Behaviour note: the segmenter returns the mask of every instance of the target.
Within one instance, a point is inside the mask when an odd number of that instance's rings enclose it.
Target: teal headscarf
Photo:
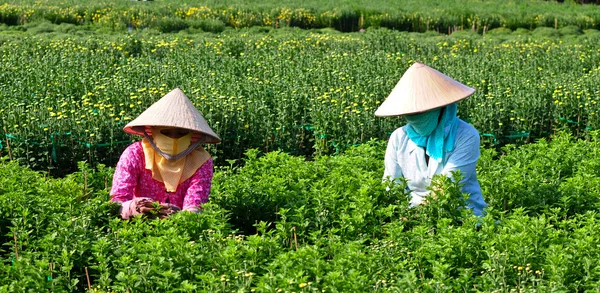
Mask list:
[[[405,129],[410,140],[421,147],[426,147],[426,154],[441,163],[444,151],[453,151],[458,124],[457,111],[457,104],[453,103],[443,108],[434,109],[420,114],[405,116],[408,123]],[[443,111],[441,118],[440,117],[440,111]]]

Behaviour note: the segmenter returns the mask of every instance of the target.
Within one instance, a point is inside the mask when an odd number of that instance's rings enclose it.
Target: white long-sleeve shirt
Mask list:
[[[480,138],[476,129],[469,124],[459,119],[454,150],[449,152],[445,151],[441,163],[430,157],[427,165],[425,159],[425,150],[411,141],[405,131],[405,127],[400,127],[393,132],[389,140],[385,156],[385,164],[384,179],[390,178],[394,179],[404,177],[407,181],[408,187],[411,191],[411,207],[421,204],[430,192],[426,188],[430,186],[432,177],[437,174],[442,174],[450,176],[452,171],[460,170],[463,177],[461,181],[462,186],[462,192],[470,194],[468,205],[475,215],[481,216],[484,212],[483,210],[487,205],[482,196],[481,189],[476,174],[476,164],[480,154]]]

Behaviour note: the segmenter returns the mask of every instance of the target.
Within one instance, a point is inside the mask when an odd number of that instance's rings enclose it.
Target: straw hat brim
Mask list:
[[[185,95],[181,89],[176,88],[148,108],[135,119],[129,123],[124,127],[124,131],[130,134],[144,136],[145,126],[151,126],[170,127],[187,129],[202,134],[201,140],[205,143],[212,144],[222,142],[219,137],[210,127],[204,118]]]
[[[417,62],[408,69],[383,103],[379,107],[374,114],[379,117],[408,115],[421,113],[455,103],[472,95],[476,90],[467,86],[426,65]]]

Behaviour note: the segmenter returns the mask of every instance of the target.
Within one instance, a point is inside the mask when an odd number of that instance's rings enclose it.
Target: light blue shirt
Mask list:
[[[405,131],[405,127],[398,128],[392,134],[389,140],[385,156],[385,164],[384,179],[390,178],[394,179],[404,177],[407,181],[408,187],[411,191],[410,206],[416,206],[422,203],[429,194],[427,189],[430,185],[432,177],[437,174],[442,174],[450,176],[452,171],[460,170],[463,177],[461,184],[463,184],[462,192],[469,194],[468,206],[472,209],[474,214],[480,216],[484,214],[483,210],[487,205],[482,196],[481,189],[476,174],[476,166],[480,153],[480,137],[476,129],[469,124],[459,119],[454,149],[450,152],[445,151],[441,163],[430,157],[427,165],[425,161],[425,150],[411,141]]]

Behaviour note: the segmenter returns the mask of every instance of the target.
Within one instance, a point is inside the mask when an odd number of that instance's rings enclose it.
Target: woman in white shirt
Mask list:
[[[404,116],[407,121],[406,125],[395,130],[390,137],[385,156],[385,164],[384,179],[406,178],[407,186],[411,191],[411,206],[416,206],[424,202],[429,193],[428,188],[434,175],[439,174],[451,176],[451,172],[459,170],[462,175],[462,192],[469,194],[468,205],[475,215],[482,216],[487,205],[483,198],[476,174],[476,164],[480,154],[480,136],[475,128],[457,117],[457,102],[473,94],[475,90],[458,82],[436,70],[421,63],[415,63],[407,70],[386,100],[380,106],[376,112],[375,116]]]

